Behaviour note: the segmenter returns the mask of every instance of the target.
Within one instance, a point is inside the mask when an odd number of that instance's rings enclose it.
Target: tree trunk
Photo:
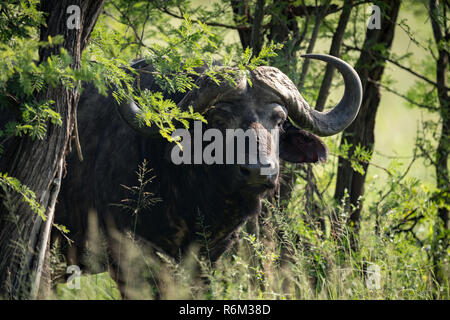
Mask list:
[[[341,56],[340,51],[342,42],[348,22],[350,18],[353,0],[345,0],[343,5],[343,9],[339,19],[338,25],[335,32],[334,32],[330,49],[329,54],[333,56],[339,57]],[[320,88],[318,97],[315,109],[319,111],[323,111],[328,96],[332,81],[334,73],[334,68],[331,64],[327,64],[325,74]]]
[[[429,0],[429,13],[432,26],[434,39],[439,53],[436,63],[436,77],[437,89],[440,106],[440,114],[442,121],[442,128],[436,153],[436,161],[435,165],[436,177],[436,183],[439,190],[439,197],[443,200],[442,202],[448,204],[450,199],[450,194],[448,163],[448,159],[450,143],[449,139],[450,129],[450,101],[447,88],[447,74],[449,63],[449,54],[442,42],[450,38],[445,22],[442,28],[438,17],[439,10],[443,16],[443,20],[446,20],[447,5],[444,3],[440,6],[438,0]],[[445,258],[447,254],[448,243],[449,213],[445,205],[438,208],[438,214],[443,226],[443,232],[439,232],[440,228],[438,223],[436,232],[442,235],[441,244],[437,245],[437,241],[440,237],[434,241],[435,243],[433,251],[434,277],[441,286],[445,281]]]
[[[306,52],[308,54],[313,52],[318,35],[319,35],[320,27],[325,17],[330,1],[326,0],[324,6],[315,16],[314,28],[313,28]],[[309,69],[310,59],[306,59],[303,61],[298,88],[301,90],[304,86],[306,79],[307,74]]]
[[[258,0],[255,6],[254,21],[252,26],[251,35],[251,46],[253,50],[253,55],[258,56],[262,48],[264,38],[262,30],[262,24],[264,16],[265,0]]]
[[[341,141],[341,145],[346,141],[354,147],[360,145],[367,150],[372,151],[374,146],[374,131],[376,114],[380,100],[380,91],[378,86],[374,82],[378,82],[382,77],[385,67],[383,58],[379,55],[372,55],[370,50],[374,50],[373,46],[378,46],[382,45],[386,50],[384,54],[390,50],[392,43],[401,0],[392,0],[388,6],[380,2],[378,4],[382,10],[385,8],[385,12],[381,14],[381,29],[367,29],[362,52],[356,65],[356,69],[361,79],[364,93],[361,107],[358,116],[350,126],[344,130]],[[346,190],[349,195],[348,209],[350,214],[349,221],[349,225],[353,227],[354,235],[358,234],[359,228],[361,209],[360,199],[364,192],[364,183],[368,165],[367,163],[361,164],[366,172],[362,175],[351,168],[350,162],[339,157],[336,187],[334,198],[339,202],[343,198]],[[356,237],[352,241],[352,247],[356,249]]]
[[[41,140],[34,140],[29,137],[15,138],[6,151],[0,165],[0,171],[5,172],[18,179],[36,193],[36,198],[46,213],[50,218],[59,189],[59,180],[54,178],[60,177],[72,133],[74,116],[74,112],[77,106],[79,95],[77,86],[72,89],[68,89],[60,85],[55,88],[49,87],[40,98],[55,100],[54,110],[60,114],[62,119],[62,125],[58,126],[49,123],[45,137]],[[14,212],[8,212],[3,206],[0,216],[0,253],[1,257],[0,272],[0,296],[7,298],[30,298],[30,291],[37,292],[36,288],[31,288],[31,283],[40,283],[36,277],[36,270],[42,263],[38,257],[45,257],[49,238],[50,233],[45,231],[45,226],[52,222],[49,218],[46,223],[23,202],[20,195],[12,194],[13,202],[17,203]],[[64,0],[58,1],[42,0],[40,10],[47,13],[46,26],[41,27],[40,36],[41,40],[45,40],[50,36],[63,35],[64,40],[63,46],[72,57],[72,68],[80,68],[81,55],[104,4],[104,0]],[[76,4],[80,9],[80,19],[79,28],[69,29],[66,24],[71,12],[67,13],[67,7]],[[42,48],[39,53],[40,61],[44,61],[51,55],[59,52],[59,48]]]
[[[238,25],[242,24],[243,20],[247,25],[251,25],[253,20],[250,13],[249,0],[230,0],[231,8],[232,6],[233,16],[234,22]],[[251,47],[252,41],[252,28],[246,29],[238,29],[238,32],[240,39],[241,44],[243,48]]]

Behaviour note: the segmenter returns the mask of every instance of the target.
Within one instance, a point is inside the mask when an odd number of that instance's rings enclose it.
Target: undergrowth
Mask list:
[[[389,178],[381,184],[374,176],[368,179],[366,198],[371,200],[364,203],[357,250],[351,249],[352,228],[345,223],[347,218],[343,203],[334,203],[329,192],[324,192],[322,200],[318,200],[315,209],[320,215],[306,211],[306,183],[299,178],[288,205],[264,200],[264,208],[259,220],[259,234],[248,233],[246,228],[240,230],[239,241],[213,266],[207,258],[198,257],[196,248],[178,263],[160,253],[151,257],[148,250],[131,235],[125,236],[128,240],[123,261],[129,261],[128,273],[135,276],[129,280],[131,298],[148,299],[364,299],[449,299],[449,282],[440,285],[435,281],[432,255],[430,251],[436,244],[436,226],[438,204],[432,202],[433,188],[413,178],[404,178],[394,163]],[[106,272],[94,275],[83,275],[79,289],[69,289],[66,283],[58,283],[51,298],[64,299],[121,299],[116,285]],[[328,184],[326,174],[316,182],[319,189]],[[443,262],[448,275],[448,257]],[[203,238],[206,244],[209,238],[206,231]]]

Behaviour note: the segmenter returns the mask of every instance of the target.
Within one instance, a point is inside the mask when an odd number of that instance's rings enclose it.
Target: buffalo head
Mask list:
[[[310,107],[291,80],[275,67],[261,66],[250,72],[252,86],[244,77],[234,86],[225,81],[218,85],[206,75],[200,76],[196,82],[197,88],[185,95],[177,105],[184,109],[192,106],[196,112],[203,113],[208,123],[205,129],[213,128],[225,133],[226,130],[239,129],[246,132],[250,129],[254,132],[253,136],[258,143],[258,161],[251,164],[247,155],[244,162],[224,162],[210,166],[209,170],[220,176],[220,180],[226,190],[232,192],[236,190],[250,191],[254,194],[259,194],[265,190],[274,188],[278,177],[279,157],[287,161],[295,163],[324,161],[326,157],[326,147],[317,136],[328,136],[336,134],[343,130],[355,119],[361,103],[362,95],[362,88],[360,80],[354,69],[345,62],[333,56],[318,54],[307,54],[302,57],[322,60],[331,64],[342,74],[345,84],[344,95],[339,104],[327,112],[319,112]],[[145,135],[154,135],[150,128],[137,126],[136,117],[140,111],[135,102],[120,104],[119,110],[122,117],[131,127]],[[263,168],[269,169],[264,174]]]

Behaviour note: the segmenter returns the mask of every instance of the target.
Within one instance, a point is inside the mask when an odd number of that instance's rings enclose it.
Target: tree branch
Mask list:
[[[38,293],[46,254],[51,230],[53,224],[55,209],[57,199],[60,189],[62,177],[64,159],[61,159],[58,166],[57,176],[55,178],[53,182],[53,186],[50,197],[49,204],[47,211],[47,219],[44,226],[44,229],[41,235],[39,251],[38,252],[38,259],[36,265],[36,273],[31,290],[30,297],[34,301],[37,297]]]
[[[327,3],[326,5],[312,6],[301,5],[299,6],[291,7],[291,11],[294,15],[303,17],[304,16],[315,15],[319,12],[323,12],[324,16],[338,12],[344,9],[345,9],[346,5],[344,3],[344,5],[340,7],[336,4],[332,4],[327,7]],[[371,1],[366,0],[362,1],[356,2],[350,7],[355,7],[360,5],[363,4],[373,2]]]
[[[398,62],[387,57],[385,57],[370,50],[368,50],[352,46],[349,46],[345,44],[342,45],[348,50],[358,51],[361,52],[365,52],[371,55],[372,57],[385,60],[385,61],[389,62],[421,79],[430,84],[436,87],[439,85],[435,82],[409,68],[402,65]],[[445,90],[449,90],[448,86],[447,88],[446,86]]]
[[[190,20],[194,23],[198,23],[200,22],[209,26],[217,27],[221,27],[229,29],[238,30],[250,30],[251,28],[250,26],[246,25],[231,25],[215,22],[203,21],[194,19]],[[180,19],[184,19],[184,17],[183,16],[172,12],[168,9],[165,7],[158,7],[159,10],[175,18]]]
[[[368,81],[375,84],[380,87],[387,91],[396,95],[407,101],[412,104],[418,106],[418,107],[426,109],[430,111],[437,111],[440,109],[437,107],[435,107],[418,103],[411,99],[407,97],[407,96],[397,92],[389,87],[383,84],[382,83],[369,78],[368,77]]]

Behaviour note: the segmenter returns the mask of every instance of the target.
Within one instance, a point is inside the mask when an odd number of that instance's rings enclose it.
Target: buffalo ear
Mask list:
[[[319,161],[324,162],[327,158],[327,147],[320,138],[313,134],[295,127],[287,121],[280,136],[280,145],[279,156],[284,160],[293,163],[314,163]]]

